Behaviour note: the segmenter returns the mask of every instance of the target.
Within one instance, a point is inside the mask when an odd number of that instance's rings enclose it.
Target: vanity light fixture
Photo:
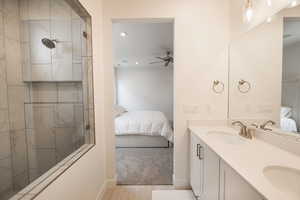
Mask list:
[[[245,11],[245,18],[247,22],[250,22],[252,20],[253,16],[253,5],[252,0],[246,0]]]
[[[298,5],[298,1],[296,0],[292,0],[290,4],[290,7],[294,7]]]
[[[122,37],[127,37],[128,35],[128,33],[126,32],[121,32],[120,35]]]

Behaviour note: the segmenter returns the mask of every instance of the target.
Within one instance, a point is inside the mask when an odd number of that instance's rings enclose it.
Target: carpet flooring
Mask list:
[[[168,185],[172,184],[173,166],[173,148],[116,148],[117,168],[117,184],[122,185]]]

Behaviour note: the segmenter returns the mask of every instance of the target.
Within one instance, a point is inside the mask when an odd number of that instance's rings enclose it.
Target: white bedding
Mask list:
[[[293,115],[292,108],[290,107],[283,106],[281,107],[280,120],[280,126],[283,131],[292,132],[297,132],[297,124],[295,120],[293,119],[292,118],[292,113]]]
[[[292,132],[297,132],[297,128],[296,121],[293,119],[284,117],[282,118],[281,119],[281,128],[283,131]]]
[[[135,135],[140,134],[138,135],[155,136],[161,136],[165,137],[168,141],[173,142],[173,132],[168,120],[162,112],[156,111],[131,111],[129,112],[123,113],[122,115],[116,118],[115,119],[115,129],[116,135]]]

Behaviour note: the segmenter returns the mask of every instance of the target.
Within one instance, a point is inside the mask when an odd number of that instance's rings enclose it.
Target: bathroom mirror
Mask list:
[[[275,15],[267,19],[265,23],[259,25],[231,42],[230,47],[229,83],[230,88],[229,95],[229,119],[242,119],[261,124],[268,120],[273,120],[277,124],[271,129],[276,132],[289,135],[300,136],[300,69],[299,65],[300,61],[300,6],[283,9]]]

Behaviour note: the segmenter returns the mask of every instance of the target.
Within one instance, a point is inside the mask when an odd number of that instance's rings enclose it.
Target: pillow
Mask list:
[[[123,107],[118,105],[114,105],[114,116],[117,117],[121,115],[126,112],[128,111]]]
[[[288,118],[292,117],[292,108],[288,107],[281,107],[281,118]]]

